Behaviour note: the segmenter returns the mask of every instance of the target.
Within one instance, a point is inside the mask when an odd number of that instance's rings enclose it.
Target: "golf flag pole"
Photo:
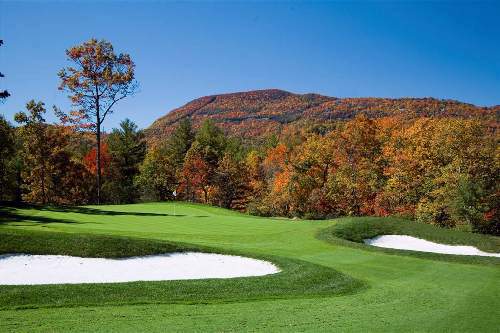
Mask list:
[[[176,194],[176,190],[174,190],[172,194],[173,194],[174,198],[174,217],[176,214],[176,206],[175,202],[177,193]]]

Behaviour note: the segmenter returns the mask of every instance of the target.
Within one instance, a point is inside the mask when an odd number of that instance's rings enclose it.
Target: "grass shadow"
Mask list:
[[[185,214],[154,213],[148,212],[138,212],[116,211],[107,210],[96,208],[87,207],[79,206],[39,206],[34,208],[36,208],[42,211],[60,212],[67,213],[75,213],[82,214],[116,216],[134,216],[157,217],[184,217],[189,216]],[[189,215],[190,217],[204,218],[211,217],[208,215]]]
[[[42,216],[32,215],[20,213],[16,208],[12,207],[0,207],[0,225],[2,224],[16,222],[33,222],[41,224],[58,223],[74,224],[79,223],[85,223],[83,222],[79,222],[66,219],[58,219]]]
[[[95,208],[76,206],[44,206],[42,207],[37,207],[39,210],[44,211],[56,212],[67,213],[74,213],[92,215],[118,216],[145,216],[149,217],[168,216],[177,216],[181,217],[186,215],[175,214],[159,213],[137,212],[112,211]]]
[[[8,204],[0,203],[0,225],[2,224],[16,222],[33,222],[41,224],[56,223],[67,223],[71,224],[84,223],[91,223],[87,222],[75,221],[70,219],[41,216],[34,214],[24,213],[18,209],[35,210],[45,212],[68,213],[74,213],[88,215],[117,216],[128,216],[151,217],[185,217],[188,215],[182,214],[154,213],[140,212],[113,211],[95,208],[76,206],[44,206],[28,204]],[[191,217],[203,218],[210,217],[206,215],[199,215]]]

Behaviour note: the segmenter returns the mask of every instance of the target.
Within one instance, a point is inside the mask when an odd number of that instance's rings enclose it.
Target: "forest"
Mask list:
[[[110,42],[91,40],[67,51],[68,59],[76,65],[63,69],[59,74],[61,81],[60,89],[67,92],[76,109],[66,113],[53,106],[53,111],[60,121],[52,124],[46,121],[47,109],[43,101],[30,100],[13,120],[0,116],[0,200],[47,205],[79,205],[101,203],[121,204],[148,201],[178,200],[204,203],[242,211],[255,215],[324,219],[342,216],[404,216],[420,222],[467,231],[500,235],[500,154],[496,121],[479,117],[427,116],[405,117],[398,113],[375,117],[362,113],[342,119],[293,123],[284,130],[261,134],[258,140],[246,140],[229,132],[214,119],[208,118],[195,126],[188,115],[169,128],[168,135],[158,140],[147,140],[147,133],[129,119],[122,120],[120,126],[107,133],[101,132],[101,126],[107,115],[114,111],[116,102],[135,92],[134,64],[127,54],[115,54]],[[1,99],[8,98],[6,90]]]

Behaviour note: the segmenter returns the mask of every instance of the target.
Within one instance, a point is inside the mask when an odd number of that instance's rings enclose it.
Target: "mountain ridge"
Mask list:
[[[214,120],[218,124],[229,134],[249,138],[279,132],[291,124],[301,121],[307,121],[317,123],[339,121],[351,119],[358,114],[364,114],[370,118],[377,118],[397,116],[406,118],[433,117],[479,118],[496,122],[500,115],[500,105],[483,107],[450,99],[439,99],[431,97],[412,98],[350,97],[343,98],[326,96],[314,93],[298,94],[278,89],[265,89],[242,92],[236,92],[210,95],[197,98],[171,111],[154,121],[152,125],[146,129],[146,136],[151,140],[157,140],[169,135],[181,119],[190,118],[195,128],[199,126],[203,120],[208,118]]]

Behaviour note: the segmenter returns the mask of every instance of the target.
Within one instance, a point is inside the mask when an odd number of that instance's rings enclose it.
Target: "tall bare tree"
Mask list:
[[[113,112],[113,108],[117,102],[134,93],[137,87],[137,83],[134,78],[134,71],[135,65],[128,54],[116,54],[111,43],[104,40],[89,39],[90,40],[67,50],[66,54],[73,65],[62,69],[58,74],[61,80],[59,89],[68,92],[70,100],[76,109],[67,114],[58,113],[63,121],[73,122],[83,127],[95,131],[97,148],[97,171],[96,175],[97,189],[97,203],[100,204],[101,190],[101,126],[107,115]]]

